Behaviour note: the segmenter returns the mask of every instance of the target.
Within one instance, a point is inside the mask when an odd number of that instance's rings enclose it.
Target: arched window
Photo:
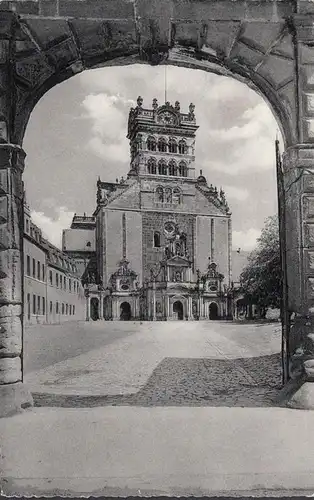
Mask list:
[[[175,161],[174,160],[170,160],[170,162],[168,164],[168,172],[170,176],[174,176],[177,175],[177,166]]]
[[[161,246],[160,241],[160,233],[157,231],[155,231],[154,234],[154,246],[155,248],[159,248]]]
[[[168,203],[172,203],[172,192],[171,188],[166,188],[165,191],[165,202]]]
[[[167,175],[167,166],[165,161],[164,160],[160,160],[158,163],[158,174],[161,175]]]
[[[187,167],[185,162],[180,162],[179,165],[179,175],[182,177],[186,177],[187,175]]]
[[[162,187],[157,187],[156,190],[156,201],[159,202],[163,202],[164,200],[164,191]]]
[[[143,145],[142,135],[140,133],[137,137],[137,141],[136,139],[137,145],[137,149],[138,151],[142,149]]]
[[[177,153],[178,148],[176,140],[174,138],[170,138],[169,143],[169,152],[172,153]]]
[[[172,202],[175,204],[180,204],[181,202],[181,192],[179,188],[174,188],[173,191],[172,198]]]
[[[166,152],[167,150],[167,146],[166,141],[162,136],[160,139],[159,137],[158,144],[158,150],[161,152]]]
[[[187,154],[187,147],[186,143],[183,139],[179,141],[179,154]]]
[[[154,158],[149,158],[148,161],[148,173],[151,174],[156,174],[156,159]]]
[[[156,139],[152,136],[149,136],[147,139],[147,149],[151,151],[156,151],[157,149]]]

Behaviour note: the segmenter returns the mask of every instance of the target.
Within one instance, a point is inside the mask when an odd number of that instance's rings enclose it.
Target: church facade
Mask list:
[[[128,137],[130,144],[130,168],[125,179],[109,182],[98,179],[96,207],[93,217],[95,235],[93,252],[83,275],[87,305],[87,319],[125,320],[130,319],[157,320],[193,320],[227,318],[233,315],[228,293],[231,286],[231,214],[223,191],[212,186],[201,173],[196,175],[195,158],[195,140],[198,127],[196,123],[194,105],[190,104],[188,112],[181,112],[179,101],[172,105],[168,102],[160,106],[155,98],[150,107],[143,106],[143,99],[139,97],[135,108],[130,109],[128,124]],[[69,251],[75,259],[75,248],[67,249],[67,230],[64,230],[64,251]],[[83,241],[84,229],[83,225],[75,231],[81,231]],[[76,227],[74,222],[72,234]]]

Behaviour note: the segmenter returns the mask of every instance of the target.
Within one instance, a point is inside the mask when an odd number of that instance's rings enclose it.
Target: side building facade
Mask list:
[[[23,240],[24,250],[24,279],[23,283],[24,291],[24,325],[45,324],[57,324],[69,321],[86,320],[86,300],[80,278],[81,274],[76,262],[42,236],[42,230],[32,222],[29,208],[25,203],[24,208],[24,236]]]

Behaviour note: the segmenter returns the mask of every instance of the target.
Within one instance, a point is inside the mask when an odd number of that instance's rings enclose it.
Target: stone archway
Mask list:
[[[132,316],[131,307],[129,303],[129,302],[126,301],[120,304],[120,320],[123,321],[127,321],[131,320]]]
[[[0,200],[2,209],[1,220],[0,277],[2,293],[0,307],[0,402],[0,415],[6,415],[32,403],[31,397],[23,383],[22,368],[23,302],[21,290],[22,256],[23,185],[22,180],[25,156],[22,146],[24,134],[30,114],[36,103],[51,87],[85,69],[99,66],[129,64],[140,62],[155,64],[165,63],[200,69],[234,77],[248,84],[266,99],[276,117],[284,139],[285,151],[283,156],[284,186],[286,193],[287,228],[288,308],[295,318],[289,336],[285,340],[285,355],[289,360],[289,378],[304,383],[293,397],[293,404],[298,407],[314,408],[314,350],[312,333],[314,328],[314,101],[314,3],[309,0],[297,0],[293,2],[271,1],[223,0],[217,3],[207,0],[188,0],[181,2],[166,0],[102,1],[90,18],[90,4],[83,0],[21,1],[1,2],[0,79]]]
[[[182,302],[180,300],[176,300],[173,304],[173,313],[174,319],[183,320],[184,318],[184,310]]]
[[[90,301],[90,316],[93,321],[98,321],[100,316],[99,311],[100,304],[99,306],[99,299],[96,297],[92,297]]]
[[[211,302],[208,307],[209,315],[209,319],[211,320],[215,320],[219,319],[219,313],[218,306],[216,302]]]

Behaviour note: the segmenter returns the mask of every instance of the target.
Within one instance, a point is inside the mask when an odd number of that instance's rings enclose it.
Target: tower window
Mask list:
[[[160,233],[156,231],[154,233],[154,247],[156,248],[160,248],[161,244],[160,243]]]
[[[172,192],[171,188],[166,188],[165,191],[165,202],[167,203],[171,203],[172,201]]]
[[[179,167],[179,175],[182,177],[187,177],[187,167],[185,162],[180,162]]]
[[[165,152],[167,151],[167,147],[166,140],[164,138],[160,138],[158,141],[158,150],[161,152]]]
[[[177,143],[175,139],[171,138],[169,141],[169,152],[172,153],[177,153],[178,148]]]
[[[179,188],[174,188],[173,193],[173,197],[172,199],[173,203],[178,204],[182,203],[181,202],[181,192]]]
[[[179,154],[187,154],[187,146],[185,141],[184,140],[180,140],[179,143]]]
[[[148,163],[148,173],[151,174],[156,174],[156,162],[155,158],[149,158]]]
[[[163,202],[164,200],[164,191],[162,187],[157,187],[156,190],[156,201],[159,202]]]
[[[137,138],[137,149],[138,151],[142,149],[142,135],[139,134]]]
[[[156,141],[154,137],[150,136],[149,138],[148,136],[147,143],[147,149],[151,151],[155,151],[157,150],[157,146]]]
[[[159,175],[167,175],[167,166],[164,160],[160,160],[158,164],[158,171]]]
[[[177,166],[175,161],[174,160],[170,160],[169,164],[168,165],[168,171],[170,176],[174,176],[177,175]]]

